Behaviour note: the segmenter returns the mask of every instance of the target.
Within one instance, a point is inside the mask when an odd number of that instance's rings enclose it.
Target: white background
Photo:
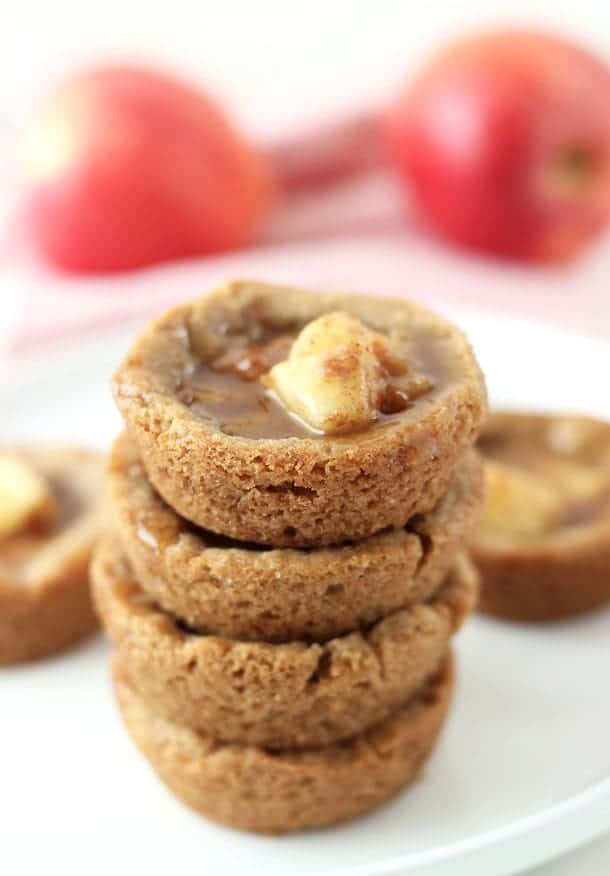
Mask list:
[[[443,40],[465,30],[490,24],[537,25],[576,37],[610,58],[610,7],[605,0],[476,0],[306,0],[69,0],[2,0],[0,35],[0,105],[11,113],[66,70],[102,58],[155,60],[206,83],[229,99],[252,130],[282,129],[329,109],[345,108],[387,96],[389,90]]]

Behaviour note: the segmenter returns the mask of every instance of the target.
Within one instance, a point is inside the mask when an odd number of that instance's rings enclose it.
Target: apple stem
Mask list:
[[[298,135],[279,140],[267,150],[276,172],[280,187],[284,194],[299,194],[308,190],[325,188],[350,178],[362,175],[376,169],[384,163],[383,143],[380,134],[380,112],[366,111],[340,121],[319,125]]]
[[[590,180],[596,164],[596,157],[591,149],[581,146],[571,146],[562,148],[554,155],[551,166],[552,183],[555,191],[559,192],[568,193],[576,191]]]

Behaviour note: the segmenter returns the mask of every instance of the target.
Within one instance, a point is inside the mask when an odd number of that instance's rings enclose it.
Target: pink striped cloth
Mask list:
[[[254,278],[318,288],[347,289],[408,296],[439,308],[444,306],[540,320],[610,341],[610,250],[602,241],[571,267],[556,269],[526,267],[486,259],[454,250],[423,232],[405,213],[391,179],[376,173],[317,195],[304,195],[287,203],[269,224],[258,247],[221,256],[166,265],[126,274],[84,278],[54,273],[23,252],[6,247],[0,277],[19,314],[5,345],[5,355],[10,361],[69,344],[72,339],[109,332],[126,323],[137,323],[181,300],[200,295],[222,281],[233,278]]]

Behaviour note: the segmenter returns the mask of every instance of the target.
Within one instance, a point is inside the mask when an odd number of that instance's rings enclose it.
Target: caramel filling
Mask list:
[[[423,405],[440,396],[451,383],[455,368],[450,351],[438,338],[422,330],[412,338],[401,340],[391,360],[380,358],[385,380],[376,399],[376,418],[357,428],[329,436],[311,426],[288,409],[271,387],[265,386],[265,378],[274,366],[288,359],[297,334],[276,333],[262,341],[250,343],[236,343],[210,362],[195,360],[177,390],[178,398],[199,416],[217,423],[225,434],[255,439],[305,438],[323,440],[326,436],[341,441],[349,440],[353,435],[361,439],[364,431],[374,431],[399,420],[416,420]],[[405,363],[399,368],[398,361]]]

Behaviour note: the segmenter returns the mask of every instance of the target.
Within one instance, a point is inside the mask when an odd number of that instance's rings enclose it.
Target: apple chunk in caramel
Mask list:
[[[0,540],[31,530],[46,530],[52,527],[57,517],[57,504],[46,480],[32,466],[15,454],[11,453],[0,453]]]
[[[406,408],[411,397],[431,387],[429,379],[413,383],[408,363],[394,354],[386,338],[369,328],[356,317],[339,311],[323,315],[306,325],[292,345],[288,358],[275,365],[261,381],[277,395],[286,408],[312,428],[325,434],[345,433],[361,430],[377,419],[380,413],[396,413]]]
[[[562,508],[561,498],[556,489],[542,478],[530,472],[526,473],[515,467],[488,459],[485,468],[487,496],[481,523],[483,533],[492,534],[498,537],[521,538],[535,537],[546,531],[558,521]]]

